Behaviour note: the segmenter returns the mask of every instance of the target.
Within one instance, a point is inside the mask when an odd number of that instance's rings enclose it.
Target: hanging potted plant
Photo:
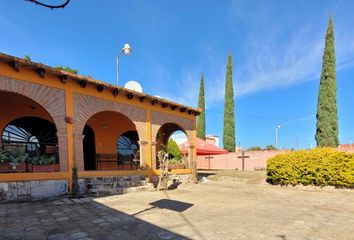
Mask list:
[[[25,160],[27,159],[28,155],[27,153],[16,148],[13,152],[9,152],[1,150],[0,151],[0,172],[24,172],[26,171],[26,167]]]
[[[54,172],[56,169],[56,160],[55,156],[50,156],[43,155],[36,157],[32,158],[32,166],[33,172]]]

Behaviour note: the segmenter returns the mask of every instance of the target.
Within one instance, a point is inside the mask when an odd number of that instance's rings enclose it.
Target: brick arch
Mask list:
[[[26,97],[34,101],[44,108],[48,113],[52,119],[55,125],[57,130],[59,153],[60,171],[67,171],[68,167],[67,158],[67,134],[65,118],[66,114],[65,105],[65,94],[64,90],[49,87],[41,85],[13,79],[8,77],[0,76],[0,90],[15,93]]]
[[[86,95],[75,93],[74,96],[74,136],[75,154],[75,158],[77,162],[78,168],[80,171],[84,170],[83,153],[82,139],[83,139],[82,133],[85,125],[90,118],[97,113],[106,111],[115,112],[122,114],[129,118],[134,124],[138,133],[140,142],[146,142],[146,112],[144,109],[136,107],[131,105],[109,101]],[[145,159],[145,147],[141,152],[141,159]]]
[[[151,114],[151,128],[152,140],[151,138],[152,144],[152,156],[153,168],[156,168],[156,148],[157,134],[160,129],[166,124],[171,123],[176,125],[186,134],[188,141],[189,148],[188,153],[188,164],[190,168],[191,167],[194,160],[195,161],[193,153],[194,145],[194,122],[192,119],[184,118],[160,112],[152,111]]]
[[[156,137],[158,132],[162,126],[168,123],[172,123],[175,124],[180,127],[180,129],[186,133],[188,140],[188,141],[191,145],[193,141],[193,120],[172,115],[160,112],[151,111],[151,116],[152,136],[152,141],[156,142]]]

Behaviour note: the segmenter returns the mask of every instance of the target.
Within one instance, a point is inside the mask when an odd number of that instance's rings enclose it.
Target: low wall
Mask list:
[[[199,156],[197,158],[197,169],[235,169],[242,170],[242,158],[240,158],[242,155],[242,151],[237,153],[230,153],[221,155]],[[244,165],[243,170],[250,170],[265,169],[267,160],[272,157],[278,154],[286,152],[281,150],[274,150],[272,151],[253,151],[245,152],[246,157],[244,161]]]
[[[0,202],[3,201],[21,200],[28,199],[39,199],[46,198],[63,195],[67,194],[68,184],[67,180],[42,180],[40,181],[26,181],[8,182],[4,182],[0,183]]]

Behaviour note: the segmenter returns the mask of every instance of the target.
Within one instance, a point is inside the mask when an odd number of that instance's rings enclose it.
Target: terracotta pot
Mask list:
[[[2,173],[9,172],[26,172],[26,165],[25,163],[21,163],[17,164],[15,169],[13,169],[13,166],[9,163],[0,163],[0,172],[4,172]]]
[[[55,167],[54,165],[56,164],[51,164],[49,165],[34,165],[32,166],[33,170],[33,172],[54,172]]]

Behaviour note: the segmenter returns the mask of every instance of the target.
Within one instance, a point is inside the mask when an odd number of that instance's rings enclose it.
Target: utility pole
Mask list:
[[[278,130],[280,127],[281,126],[276,126],[275,129],[275,148],[278,149]]]

